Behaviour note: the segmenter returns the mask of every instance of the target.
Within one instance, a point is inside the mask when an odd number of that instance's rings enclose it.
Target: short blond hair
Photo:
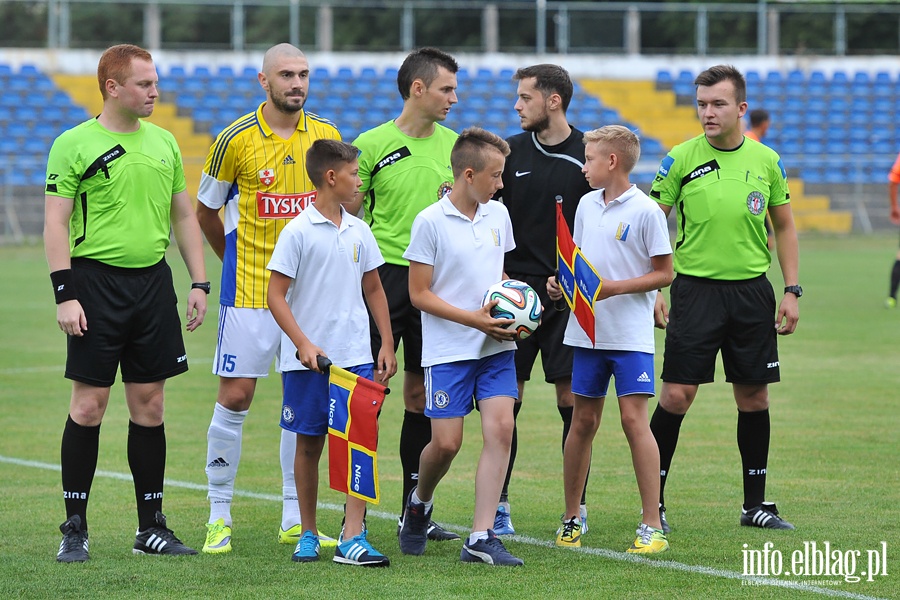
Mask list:
[[[583,144],[595,143],[609,145],[612,152],[617,155],[624,170],[629,173],[633,170],[640,157],[640,142],[638,136],[626,127],[619,125],[608,125],[586,132],[583,137]]]

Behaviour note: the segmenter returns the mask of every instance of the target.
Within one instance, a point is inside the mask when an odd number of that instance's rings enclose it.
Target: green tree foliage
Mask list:
[[[38,3],[0,2],[0,38],[3,46],[24,47],[42,47],[47,45],[47,5]]]

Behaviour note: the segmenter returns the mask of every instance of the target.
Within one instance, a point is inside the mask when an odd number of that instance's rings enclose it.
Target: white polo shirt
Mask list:
[[[593,191],[583,196],[576,212],[573,239],[603,279],[622,280],[638,277],[652,271],[650,257],[672,254],[670,238],[665,215],[658,205],[633,184],[624,194],[605,204],[603,189]],[[653,310],[657,291],[620,295],[600,301],[595,306],[595,346],[591,343],[574,316],[570,314],[564,338],[565,345],[586,348],[654,353],[654,327]]]
[[[384,261],[369,227],[361,220],[341,209],[342,221],[339,228],[311,205],[289,223],[280,234],[267,268],[294,279],[288,291],[286,299],[299,326],[310,341],[324,350],[335,365],[347,367],[373,362],[370,341],[369,319],[362,293],[361,282],[363,274],[380,266]],[[296,348],[288,336],[282,332],[280,364],[282,371],[307,370],[295,357]]]
[[[451,305],[466,310],[479,310],[488,287],[502,279],[505,253],[515,248],[510,218],[506,207],[495,201],[479,204],[473,221],[461,214],[446,195],[436,203],[422,210],[415,219],[412,227],[410,244],[403,256],[405,259],[433,266],[431,291]],[[422,367],[465,360],[478,359],[516,348],[515,342],[498,342],[478,330],[422,312]]]

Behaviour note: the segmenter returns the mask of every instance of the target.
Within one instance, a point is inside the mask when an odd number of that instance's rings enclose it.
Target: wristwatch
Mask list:
[[[210,294],[211,289],[211,285],[209,281],[205,282],[195,282],[191,284],[191,289],[199,289],[203,290],[206,294]]]
[[[795,295],[799,298],[803,295],[803,291],[801,285],[793,285],[791,286],[787,286],[783,289],[785,294],[789,293],[793,293]]]

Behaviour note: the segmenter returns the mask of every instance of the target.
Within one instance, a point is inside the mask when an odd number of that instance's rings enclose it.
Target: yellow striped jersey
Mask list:
[[[211,209],[217,210],[225,207],[224,224],[226,243],[222,271],[220,305],[242,308],[267,308],[266,296],[269,274],[266,268],[278,237],[284,226],[315,198],[315,189],[306,172],[305,159],[307,150],[316,139],[341,139],[340,134],[333,123],[312,113],[301,111],[297,131],[287,140],[275,135],[262,116],[263,103],[252,113],[242,116],[220,133],[211,147],[201,179],[198,200]]]

